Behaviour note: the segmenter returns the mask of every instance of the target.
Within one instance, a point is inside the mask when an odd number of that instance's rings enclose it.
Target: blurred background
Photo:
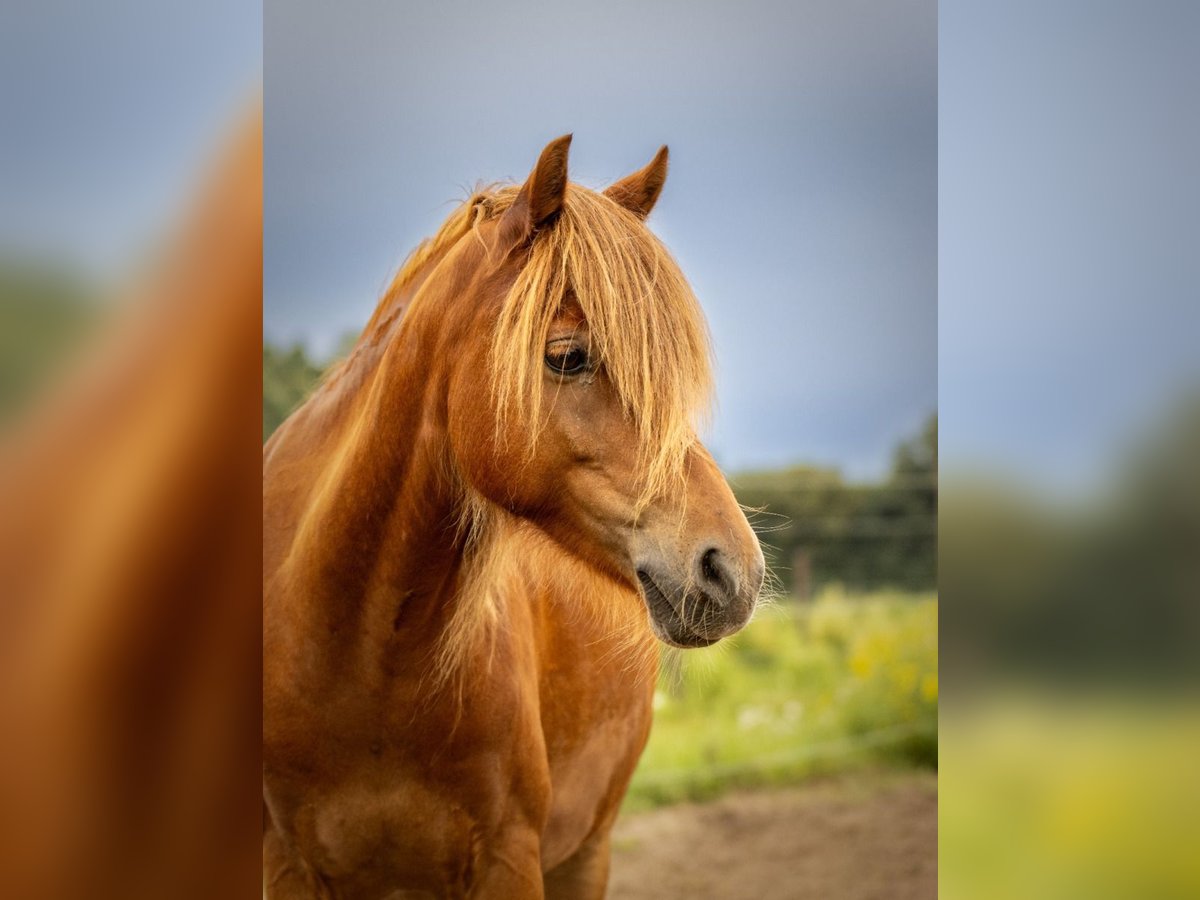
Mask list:
[[[939,385],[941,421],[940,589],[943,593],[940,807],[940,887],[946,896],[1050,898],[1200,897],[1200,779],[1196,767],[1200,657],[1200,109],[1200,6],[1178,2],[953,2],[939,6]]]
[[[306,395],[324,367],[350,348],[401,261],[480,182],[524,180],[546,141],[572,131],[571,178],[596,189],[644,165],[663,142],[671,146],[671,174],[649,223],[682,265],[709,319],[717,362],[717,407],[707,441],[761,534],[777,583],[777,601],[736,639],[711,650],[665,655],[652,738],[636,774],[616,838],[611,897],[931,897],[935,891],[938,671],[936,573],[937,464],[937,29],[935,3],[711,2],[336,4],[267,0],[265,14],[264,440]],[[695,866],[706,854],[721,864]]]

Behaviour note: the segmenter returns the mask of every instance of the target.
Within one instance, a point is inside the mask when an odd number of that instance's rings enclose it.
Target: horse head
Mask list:
[[[462,239],[424,248],[430,266],[406,316],[438,323],[423,346],[445,384],[443,418],[450,470],[462,486],[471,528],[497,512],[530,523],[570,553],[641,594],[655,635],[678,647],[706,646],[742,628],[752,615],[764,577],[764,560],[756,537],[720,471],[695,434],[711,390],[710,348],[702,312],[677,264],[644,224],[666,180],[667,150],[664,146],[647,166],[599,193],[567,182],[568,135],[548,144],[524,185],[480,191],[456,215]]]

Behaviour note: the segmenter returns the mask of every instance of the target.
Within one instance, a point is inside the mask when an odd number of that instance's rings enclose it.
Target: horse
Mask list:
[[[702,310],[677,264],[644,223],[665,184],[669,152],[664,146],[648,165],[598,193],[568,181],[569,134],[546,145],[525,183],[478,189],[400,268],[354,348],[264,447],[263,508],[264,647],[263,664],[264,881],[268,898],[599,898],[606,891],[611,828],[649,733],[660,642],[681,648],[709,646],[747,624],[765,577],[763,555],[746,517],[696,431],[711,390],[711,349]]]

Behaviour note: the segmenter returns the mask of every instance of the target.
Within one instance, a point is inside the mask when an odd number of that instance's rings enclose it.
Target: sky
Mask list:
[[[708,445],[727,470],[808,462],[838,466],[852,478],[884,474],[896,442],[916,432],[937,405],[937,28],[934,2],[754,2],[465,3],[267,1],[264,9],[265,147],[264,333],[275,343],[302,342],[320,357],[364,324],[397,265],[480,182],[524,179],[547,140],[572,131],[571,178],[598,188],[645,164],[663,142],[671,147],[671,176],[649,224],[673,252],[706,311],[716,346],[718,398]]]
[[[1195,94],[1200,81],[1200,5],[1188,0],[1158,0],[1152,3],[1016,0],[1000,4],[951,0],[940,7],[940,233],[939,356],[941,462],[947,466],[1014,475],[1052,493],[1089,494],[1120,468],[1122,458],[1171,417],[1176,403],[1200,382],[1200,105]]]

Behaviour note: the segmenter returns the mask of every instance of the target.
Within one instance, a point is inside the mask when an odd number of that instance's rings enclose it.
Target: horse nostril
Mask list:
[[[710,548],[701,555],[699,562],[699,566],[702,583],[718,588],[722,602],[727,602],[736,594],[736,581],[717,548]]]

